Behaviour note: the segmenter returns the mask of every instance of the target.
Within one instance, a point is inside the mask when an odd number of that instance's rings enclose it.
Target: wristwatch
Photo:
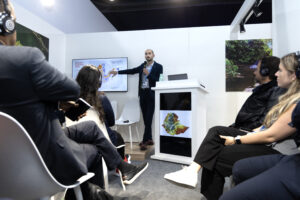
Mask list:
[[[234,138],[236,144],[241,144],[241,138],[240,140],[241,136],[239,135]]]

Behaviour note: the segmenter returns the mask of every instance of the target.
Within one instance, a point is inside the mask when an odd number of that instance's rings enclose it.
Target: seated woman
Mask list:
[[[89,103],[93,107],[89,109],[86,113],[86,116],[85,116],[81,118],[77,121],[72,121],[67,118],[66,119],[66,125],[69,126],[75,124],[79,122],[92,120],[96,123],[107,139],[111,142],[110,138],[107,131],[105,124],[104,116],[105,116],[103,108],[100,99],[97,94],[97,92],[102,82],[101,77],[101,72],[95,67],[91,65],[92,66],[84,66],[79,72],[76,78],[76,80],[80,87],[80,97]]]
[[[225,193],[221,196],[220,200],[249,200],[266,199],[279,200],[283,199],[287,200],[300,199],[300,159],[300,153],[292,155],[283,155],[279,154],[255,157],[240,160],[235,163],[233,169],[233,179],[236,185],[233,189]],[[292,115],[292,121],[291,126],[297,128],[298,132],[300,129],[300,103],[299,101]]]
[[[87,102],[94,107],[88,110],[86,116],[80,119],[79,121],[84,121],[91,120],[95,121],[108,140],[111,141],[114,146],[118,147],[125,144],[123,139],[121,135],[115,131],[112,130],[108,127],[114,125],[115,121],[113,110],[109,100],[103,93],[98,92],[98,90],[101,86],[102,80],[102,75],[100,71],[96,67],[92,65],[85,65],[79,72],[76,78],[76,80],[80,87],[81,88],[80,93],[80,97],[87,101]],[[117,149],[123,159],[125,158],[124,151],[124,147],[123,147]],[[71,122],[68,120],[67,125]]]
[[[111,142],[109,135],[106,128],[105,121],[105,116],[104,111],[98,91],[99,87],[101,87],[102,80],[101,78],[102,76],[100,71],[96,67],[91,65],[87,65],[82,68],[79,72],[77,76],[76,80],[80,87],[80,97],[89,103],[92,107],[87,111],[85,116],[81,118],[77,121],[72,121],[66,118],[66,125],[68,126],[84,121],[94,121],[100,129],[103,134],[107,139],[107,140]],[[122,161],[123,164],[136,171],[132,175],[130,182],[127,177],[120,177],[124,184],[131,184],[139,175],[145,171],[148,166],[147,161],[137,166],[125,163],[126,162]],[[120,168],[119,173],[122,173],[122,170]]]
[[[288,54],[281,59],[278,72],[276,73],[278,86],[282,88],[288,88],[287,92],[279,98],[279,103],[270,110],[266,116],[262,127],[250,134],[246,132],[233,128],[219,126],[211,128],[204,139],[197,153],[193,163],[189,166],[177,172],[166,174],[164,178],[178,183],[195,187],[198,180],[198,173],[202,167],[201,192],[207,199],[218,199],[221,195],[223,191],[224,181],[224,177],[232,175],[232,167],[235,162],[241,159],[256,156],[272,154],[291,154],[297,152],[297,146],[295,142],[292,138],[296,132],[294,128],[286,127],[286,124],[290,122],[292,110],[300,99],[300,79],[296,77],[296,72],[299,67],[299,63],[295,54]]]

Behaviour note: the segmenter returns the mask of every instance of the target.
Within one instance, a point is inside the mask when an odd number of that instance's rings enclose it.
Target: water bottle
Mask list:
[[[159,81],[163,81],[164,79],[164,78],[163,74],[160,74],[159,79]]]

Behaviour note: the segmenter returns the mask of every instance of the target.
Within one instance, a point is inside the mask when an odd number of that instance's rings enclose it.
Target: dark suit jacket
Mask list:
[[[45,59],[44,55],[37,48],[23,47],[13,47],[0,45],[0,50],[0,111],[4,112],[10,115],[20,122],[30,135],[40,152],[46,164],[51,172],[57,180],[65,184],[69,184],[73,182],[82,175],[87,172],[85,155],[81,153],[79,145],[66,137],[60,125],[58,118],[54,113],[57,108],[57,102],[61,100],[74,100],[78,98],[80,89],[76,82],[68,78],[50,65]]]
[[[162,75],[163,71],[163,67],[161,64],[154,62],[153,66],[150,73],[147,77],[149,80],[149,87],[155,87],[156,83],[159,79],[161,73]],[[145,64],[143,62],[141,65],[135,68],[130,69],[126,70],[121,70],[117,73],[122,74],[134,74],[139,73],[139,89],[138,94],[140,95],[141,86],[142,82],[143,69],[145,66]]]

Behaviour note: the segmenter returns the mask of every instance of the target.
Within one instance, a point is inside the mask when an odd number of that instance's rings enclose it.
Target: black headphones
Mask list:
[[[8,9],[8,4],[7,0],[1,0],[3,1],[4,11],[2,12],[0,12],[0,35],[8,35],[14,33],[15,29],[15,22],[11,16],[11,14],[9,10]]]
[[[264,61],[264,59],[261,60],[260,70],[260,74],[263,76],[268,76],[270,73],[270,69],[269,71],[268,65],[267,67]]]
[[[102,75],[101,71],[97,68],[100,74],[99,81],[99,88],[101,88],[102,82]]]
[[[295,54],[298,64],[297,68],[295,72],[297,78],[300,79],[300,51],[296,51],[298,52],[295,52]]]

